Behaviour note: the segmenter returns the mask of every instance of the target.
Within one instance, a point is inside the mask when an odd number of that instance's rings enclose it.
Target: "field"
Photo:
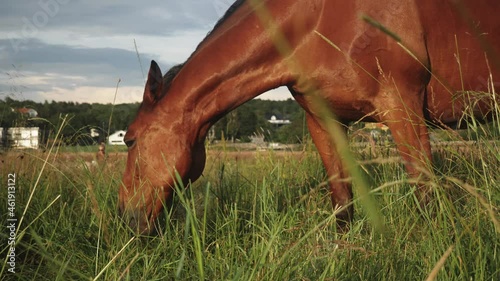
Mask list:
[[[107,163],[92,163],[95,153],[72,151],[12,151],[1,154],[1,222],[8,227],[14,217],[17,231],[4,226],[0,232],[2,266],[0,280],[426,280],[500,280],[500,227],[499,223],[500,189],[500,142],[480,141],[464,146],[444,146],[434,152],[434,176],[428,183],[433,189],[432,202],[421,210],[399,159],[392,156],[391,149],[377,147],[377,158],[365,149],[352,149],[370,188],[370,194],[381,222],[372,219],[373,206],[365,206],[355,186],[355,217],[349,231],[337,232],[334,214],[325,185],[326,176],[314,147],[307,142],[301,150],[293,152],[262,151],[256,152],[238,152],[208,147],[208,159],[204,175],[188,189],[176,194],[172,208],[167,208],[160,220],[163,228],[157,236],[136,238],[117,216],[117,191],[125,163],[126,153],[109,149]],[[15,258],[12,259],[11,245],[15,247]]]

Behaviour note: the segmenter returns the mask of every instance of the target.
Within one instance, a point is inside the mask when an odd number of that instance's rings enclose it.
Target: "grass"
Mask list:
[[[64,146],[60,147],[58,151],[64,153],[64,152],[83,153],[91,153],[95,154],[98,150],[99,145],[90,145],[88,146]],[[126,153],[128,148],[124,145],[107,145],[106,147],[106,151],[108,154],[113,153],[122,153],[120,152]]]
[[[496,118],[491,128],[472,121],[470,134],[478,141],[462,146],[441,146],[433,155],[435,173],[427,183],[433,190],[432,199],[424,209],[420,206],[401,163],[392,155],[393,149],[379,148],[376,159],[369,151],[354,149],[353,153],[359,161],[362,173],[353,184],[369,186],[368,190],[356,186],[355,191],[368,192],[377,204],[359,200],[361,194],[355,194],[354,206],[357,212],[348,232],[337,232],[334,212],[326,188],[326,176],[317,154],[309,143],[302,151],[284,153],[271,151],[250,153],[209,148],[207,164],[203,177],[189,188],[177,187],[173,208],[165,210],[159,220],[164,227],[155,237],[134,237],[117,214],[118,187],[125,165],[125,156],[119,148],[109,152],[107,162],[94,164],[91,151],[80,148],[6,153],[3,158],[0,180],[3,187],[8,184],[9,173],[16,173],[15,215],[20,225],[15,236],[16,274],[8,271],[9,232],[4,227],[0,234],[0,257],[5,257],[0,273],[0,280],[500,280],[500,229],[499,218],[500,194],[500,144],[498,140],[500,121]],[[291,50],[276,33],[274,40],[279,51],[285,54]],[[461,142],[460,135],[447,132],[444,139]],[[7,194],[1,193],[0,205],[7,209]],[[0,211],[0,220],[6,224],[9,218],[7,212]],[[371,212],[375,206],[378,214],[375,220]],[[500,116],[495,102],[496,116]],[[351,159],[349,165],[356,166]]]
[[[326,177],[317,154],[310,144],[298,152],[272,152],[242,153],[209,149],[208,164],[203,177],[189,189],[177,193],[173,208],[164,212],[160,222],[165,226],[157,237],[134,237],[117,215],[117,191],[125,163],[125,154],[111,154],[106,165],[89,165],[89,153],[65,152],[9,152],[3,155],[0,183],[6,187],[8,173],[16,173],[16,215],[18,219],[25,213],[16,237],[16,274],[10,273],[5,259],[9,233],[5,228],[0,233],[2,265],[0,280],[423,280],[430,276],[436,280],[500,280],[500,245],[498,223],[498,209],[500,205],[499,142],[480,143],[462,150],[450,145],[434,153],[436,177],[432,179],[434,190],[433,200],[425,210],[421,210],[399,161],[380,161],[361,151],[355,151],[372,188],[371,193],[378,203],[385,227],[383,234],[375,230],[357,199],[354,203],[357,212],[349,232],[337,233],[334,215],[324,183]],[[0,206],[8,207],[5,187],[0,198]],[[8,216],[2,210],[0,220],[6,225]],[[38,187],[33,186],[39,176]],[[33,200],[27,205],[30,195]]]

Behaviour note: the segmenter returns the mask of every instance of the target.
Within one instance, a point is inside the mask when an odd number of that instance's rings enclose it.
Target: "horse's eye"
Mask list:
[[[131,139],[127,140],[124,140],[125,143],[128,148],[129,148],[133,147],[135,143],[135,139]]]

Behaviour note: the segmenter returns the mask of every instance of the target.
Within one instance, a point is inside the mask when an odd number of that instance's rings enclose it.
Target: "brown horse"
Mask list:
[[[176,172],[186,185],[200,176],[205,166],[205,138],[210,127],[223,116],[247,101],[270,89],[287,86],[295,99],[306,112],[308,128],[328,174],[332,203],[335,208],[348,205],[352,198],[351,185],[344,179],[348,176],[334,144],[327,132],[325,122],[314,103],[315,97],[319,95],[342,123],[359,120],[383,122],[390,128],[409,175],[416,178],[430,170],[428,161],[432,157],[426,121],[444,125],[459,120],[466,109],[482,118],[490,114],[492,93],[500,88],[491,78],[500,76],[498,55],[500,51],[500,0],[390,0],[386,1],[294,0],[238,0],[228,11],[185,63],[173,68],[163,76],[157,64],[152,61],[141,106],[125,137],[125,141],[129,148],[127,164],[119,194],[119,208],[125,220],[138,233],[148,233],[154,229],[153,222],[172,193]],[[352,217],[352,206],[339,213],[340,220],[349,221]],[[361,19],[360,14],[373,19],[370,23]],[[476,98],[490,92],[489,100]]]

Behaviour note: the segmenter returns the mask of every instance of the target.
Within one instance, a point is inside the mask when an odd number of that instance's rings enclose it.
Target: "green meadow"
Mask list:
[[[106,163],[94,162],[94,152],[54,148],[43,151],[6,151],[1,154],[1,173],[0,220],[3,226],[0,235],[1,280],[500,280],[500,172],[500,145],[497,126],[474,125],[470,132],[481,132],[476,141],[463,144],[462,137],[452,131],[440,132],[450,141],[434,148],[434,175],[425,183],[432,188],[432,200],[422,209],[414,194],[415,190],[390,142],[365,149],[351,143],[351,151],[359,165],[358,170],[369,187],[368,195],[360,191],[355,182],[355,217],[348,231],[336,230],[335,213],[331,205],[326,185],[327,178],[314,146],[307,139],[298,151],[236,151],[207,145],[208,153],[207,166],[202,177],[187,190],[179,185],[171,208],[166,208],[159,220],[162,229],[154,236],[135,236],[117,215],[117,197],[126,157],[124,150],[109,148]],[[14,218],[16,229],[7,228]]]
[[[311,140],[306,137],[295,151],[241,151],[232,147],[207,145],[207,165],[201,178],[188,188],[178,185],[171,206],[166,207],[158,220],[161,229],[153,236],[136,236],[118,215],[118,193],[126,161],[126,150],[122,148],[108,148],[106,161],[96,161],[97,147],[57,147],[65,141],[58,138],[59,132],[50,139],[52,145],[43,150],[1,151],[0,159],[0,280],[277,280],[500,280],[500,107],[495,93],[490,93],[493,121],[485,125],[471,118],[463,118],[469,129],[460,133],[452,130],[432,132],[435,137],[431,173],[426,175],[425,184],[431,191],[429,203],[424,206],[419,204],[414,180],[409,179],[392,142],[360,146],[359,141],[352,137],[342,154],[352,168],[355,216],[348,229],[338,230],[327,187],[327,176]],[[49,123],[62,125],[52,130],[62,132],[66,127],[81,128],[55,116]],[[274,40],[281,53],[287,57],[287,45],[276,32]],[[261,10],[260,17],[267,23],[269,15]],[[332,137],[342,141],[332,128]]]

